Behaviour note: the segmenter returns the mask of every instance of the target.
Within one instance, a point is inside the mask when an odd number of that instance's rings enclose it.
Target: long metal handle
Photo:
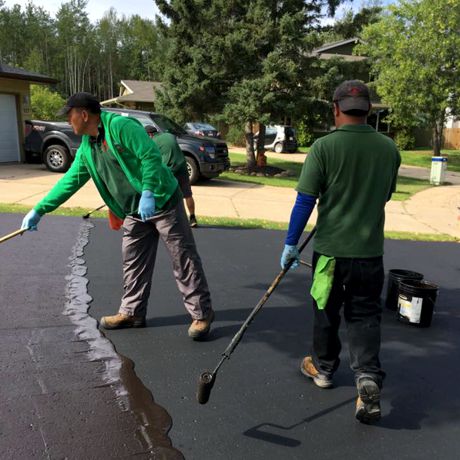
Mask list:
[[[24,228],[26,229],[19,229],[15,231],[0,238],[0,243],[2,243],[18,235],[20,235],[24,233],[24,232],[28,230],[28,228]]]
[[[257,314],[285,275],[289,270],[295,259],[291,259],[288,263],[281,271],[274,280],[256,306],[252,311],[237,333],[235,335],[226,349],[222,354],[222,358],[213,372],[214,375],[226,359],[228,359],[242,338],[246,330]],[[311,231],[299,248],[299,252],[300,254],[313,237],[316,231],[316,225]]]
[[[92,210],[86,214],[81,217],[84,219],[90,218],[88,217],[95,212],[100,210],[106,206],[106,204],[104,204]]]

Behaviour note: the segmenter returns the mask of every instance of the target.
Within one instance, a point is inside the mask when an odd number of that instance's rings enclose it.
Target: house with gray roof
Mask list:
[[[101,102],[101,105],[113,107],[122,107],[132,109],[151,111],[155,111],[156,91],[161,88],[161,83],[154,81],[122,80],[121,79],[119,96]]]

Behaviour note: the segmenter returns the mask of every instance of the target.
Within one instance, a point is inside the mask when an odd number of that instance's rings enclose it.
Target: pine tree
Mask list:
[[[210,114],[223,113],[227,121],[237,123],[264,123],[298,113],[311,88],[310,51],[317,43],[315,32],[319,25],[322,7],[328,6],[331,14],[341,0],[288,0],[284,1],[250,0],[156,0],[160,12],[168,19],[163,24],[163,29],[171,41],[171,45],[163,74],[165,89],[160,98],[160,106],[177,120],[203,118]],[[247,129],[248,166],[252,168],[256,164],[250,133]],[[263,146],[259,146],[260,152],[263,156]]]

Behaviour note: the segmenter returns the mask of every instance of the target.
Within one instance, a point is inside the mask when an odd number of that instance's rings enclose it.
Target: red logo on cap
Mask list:
[[[359,96],[360,94],[360,89],[356,87],[351,87],[349,93],[352,96]]]

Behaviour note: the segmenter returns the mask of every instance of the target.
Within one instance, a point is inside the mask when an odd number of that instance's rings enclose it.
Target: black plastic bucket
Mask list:
[[[389,273],[385,307],[396,312],[398,308],[398,296],[399,286],[402,281],[409,280],[422,280],[424,276],[417,272],[401,269],[393,269],[389,271]]]
[[[421,327],[429,327],[431,323],[435,304],[438,292],[438,286],[429,282],[421,280],[407,280],[401,282],[399,287],[398,306],[398,319],[402,322]]]

